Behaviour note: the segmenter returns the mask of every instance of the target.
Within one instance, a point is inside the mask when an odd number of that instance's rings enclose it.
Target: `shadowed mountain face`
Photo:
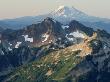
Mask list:
[[[69,28],[67,29],[71,31],[75,30],[73,31],[79,30],[83,31],[85,33],[90,36],[92,36],[94,31],[93,30],[92,28],[86,27],[82,24],[77,21],[74,20],[69,23]]]
[[[75,20],[79,21],[83,24],[89,27],[91,27],[95,29],[103,29],[109,32],[110,32],[109,27],[110,29],[110,19],[96,17],[87,15],[87,14],[73,7],[61,6],[59,7],[48,14],[36,16],[27,16],[19,18],[11,19],[0,20],[0,27],[7,28],[17,29],[21,29],[29,25],[38,23],[42,21],[47,17],[50,17],[60,22],[65,25],[65,24],[69,24],[70,21]]]

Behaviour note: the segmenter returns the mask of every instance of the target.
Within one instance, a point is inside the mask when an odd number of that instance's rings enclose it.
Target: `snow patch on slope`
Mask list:
[[[85,38],[84,34],[83,34],[78,31],[74,32],[73,32],[68,35],[72,35],[77,38]]]
[[[12,50],[9,46],[8,49],[9,51],[13,51]]]
[[[25,40],[25,41],[32,42],[33,42],[33,38],[29,38],[29,36],[27,35],[21,35],[24,36]]]
[[[70,34],[66,34],[66,37],[68,40],[74,42],[72,41],[76,42],[76,39],[74,38],[85,38],[84,34],[78,31],[74,31],[76,32],[71,32]]]
[[[66,38],[70,41],[74,41],[74,38],[72,37],[68,37],[68,34],[66,34]]]
[[[10,46],[13,46],[11,45],[13,44],[9,43]]]
[[[15,48],[18,48],[19,46],[22,42],[17,42],[17,45],[16,43]]]
[[[49,36],[48,34],[45,34],[41,36],[45,39],[41,42],[44,42],[48,40]]]
[[[64,26],[63,24],[62,27],[64,29],[69,28],[69,26],[67,25]]]

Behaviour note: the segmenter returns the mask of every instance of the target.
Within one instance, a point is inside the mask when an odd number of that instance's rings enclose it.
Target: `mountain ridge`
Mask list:
[[[4,30],[0,32],[0,81],[3,82],[36,82],[34,81],[41,82],[85,82],[92,81],[96,82],[99,81],[104,82],[109,82],[109,76],[110,76],[109,72],[110,44],[110,34],[103,30],[97,29],[99,30],[95,30],[80,23],[79,21],[73,20],[66,25],[63,24],[52,18],[48,17],[42,21],[36,24],[33,24],[26,27],[18,30],[8,29],[4,29]]]
[[[90,16],[75,8],[70,7],[66,6],[64,6],[59,9],[62,10],[63,10],[64,7],[64,10],[67,10],[67,12],[62,12],[67,14],[62,15],[64,14],[61,14],[60,16],[56,14],[55,15],[56,11],[60,8],[56,9],[48,14],[37,16],[33,16],[23,17],[15,19],[1,20],[0,21],[0,26],[4,28],[8,28],[19,29],[26,27],[28,25],[35,24],[41,21],[47,17],[49,17],[53,18],[58,21],[65,25],[65,23],[68,24],[71,20],[75,20],[79,21],[83,24],[89,27],[91,27],[95,29],[103,29],[109,32],[110,32],[109,29],[110,23],[110,19],[105,18],[101,18],[92,16]]]
[[[100,35],[96,34],[100,32],[95,32],[92,37],[87,36],[84,41],[84,45],[82,41],[82,46],[80,43],[75,45],[75,44],[70,46],[63,49],[57,50],[47,53],[49,55],[45,55],[38,60],[35,60],[34,62],[27,64],[23,66],[22,66],[12,73],[11,74],[8,78],[3,81],[10,82],[10,81],[13,82],[21,81],[26,82],[35,82],[33,81],[42,82],[79,82],[89,82],[87,81],[94,82],[92,81],[96,82],[98,81],[105,82],[103,81],[109,82],[109,60],[108,58],[110,57],[109,50],[110,50],[109,47],[110,45],[105,45],[106,43],[108,44],[110,39],[105,36],[98,36]],[[89,51],[84,51],[87,50]],[[92,48],[92,52],[91,50]],[[104,39],[105,38],[107,39]]]

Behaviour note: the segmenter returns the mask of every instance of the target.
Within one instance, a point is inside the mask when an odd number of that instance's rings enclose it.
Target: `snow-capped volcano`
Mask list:
[[[59,6],[58,9],[57,9],[51,13],[55,16],[62,16],[66,18],[66,17],[70,17],[73,18],[77,16],[88,16],[86,14],[76,9],[76,8],[72,6],[73,7],[63,6]]]
[[[51,15],[49,16],[53,16],[51,17],[61,22],[65,23],[66,21],[66,23],[71,21],[72,20],[76,20],[82,22],[89,22],[87,21],[92,22],[97,22],[101,21],[99,22],[104,21],[105,22],[109,20],[107,20],[106,19],[93,16],[91,16],[79,10],[72,6],[73,7],[65,6],[60,6],[49,14]],[[110,22],[110,21],[109,21],[109,22]]]
[[[56,20],[59,20],[60,22],[67,22],[67,21],[71,21],[71,20],[78,20],[78,21],[81,21],[85,19],[87,20],[90,17],[88,15],[77,9],[75,7],[72,6],[72,7],[68,7],[68,6],[60,6],[56,9],[51,14],[53,18],[55,18]],[[63,20],[65,20],[63,21]],[[65,21],[66,20],[66,21]]]

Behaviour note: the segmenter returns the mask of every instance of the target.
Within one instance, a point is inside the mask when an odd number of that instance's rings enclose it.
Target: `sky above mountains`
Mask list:
[[[62,5],[69,6],[73,6],[78,9],[90,15],[102,17],[106,18],[110,18],[110,0],[0,0],[0,19],[12,18],[26,16],[33,16],[41,14],[49,13],[49,12],[53,11],[53,10],[58,8],[58,6]]]

